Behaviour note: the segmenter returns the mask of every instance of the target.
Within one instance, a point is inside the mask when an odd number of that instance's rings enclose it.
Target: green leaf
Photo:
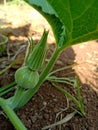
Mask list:
[[[98,37],[98,0],[25,0],[26,2],[30,4],[42,14],[48,21],[52,27],[57,43],[59,46],[64,48],[64,47],[78,43],[97,39]]]
[[[58,16],[66,28],[68,36],[70,40],[68,41],[72,44],[75,43],[82,42],[90,40],[93,40],[98,38],[98,12],[97,14],[98,10],[98,0],[85,0],[87,1],[83,0],[57,0],[59,1],[48,0],[49,2],[56,12]]]
[[[32,6],[44,16],[51,26],[54,33],[54,34],[56,41],[57,45],[60,46],[67,41],[65,37],[66,35],[66,33],[65,28],[60,20],[57,15],[55,11],[52,6],[51,6],[47,0],[24,0]],[[61,39],[62,35],[64,35],[63,38],[62,37]],[[64,41],[63,42],[63,43],[60,42]],[[59,43],[61,44],[58,44]]]
[[[72,38],[73,39],[72,42],[73,43],[81,42],[91,40],[97,39],[98,37],[98,12],[97,14],[98,10],[98,1],[96,0],[87,0],[85,9],[81,9],[82,13],[79,13],[81,14],[77,16],[79,17],[74,17],[73,21],[73,25]]]

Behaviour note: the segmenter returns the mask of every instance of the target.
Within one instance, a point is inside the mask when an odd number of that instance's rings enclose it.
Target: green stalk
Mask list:
[[[0,97],[4,95],[10,91],[14,90],[15,88],[16,82],[13,82],[9,84],[4,86],[0,87]]]
[[[16,90],[15,94],[12,99],[12,103],[11,100],[7,99],[9,100],[9,103],[12,109],[18,108],[18,103],[21,102],[21,99],[23,100],[25,100],[20,97],[22,97],[23,92],[24,94],[24,89],[18,86],[17,90]]]
[[[61,78],[54,76],[49,76],[51,77],[47,77],[46,80],[52,82],[56,82],[69,84],[69,85],[73,86],[73,82],[75,82],[71,79],[67,78],[63,77],[65,78],[61,77]]]
[[[11,82],[10,84],[2,86],[1,88],[0,86],[0,93],[16,85],[16,84],[15,80],[14,82]]]
[[[64,94],[68,96],[78,107],[79,105],[79,103],[77,99],[64,89],[57,85],[53,83],[52,84],[53,86]]]
[[[65,67],[60,68],[49,73],[48,77],[58,72],[71,68],[77,65],[75,62],[74,64],[67,66],[63,66]]]
[[[13,87],[10,88],[2,92],[0,92],[0,97],[6,94],[11,91],[15,90],[15,88]]]
[[[18,103],[18,108],[19,108],[25,105],[30,99],[38,90],[43,82],[44,82],[46,77],[52,68],[58,56],[61,51],[60,49],[56,48],[49,62],[43,72],[41,73],[39,81],[36,86],[32,89],[30,89],[26,91],[22,94],[21,99]]]
[[[44,81],[46,77],[52,68],[55,62],[58,57],[58,56],[61,51],[61,50],[57,48],[54,52],[48,64],[45,69],[40,76],[39,82],[38,82],[37,86],[40,86]]]
[[[82,114],[85,115],[85,112],[83,103],[81,95],[80,88],[79,80],[78,76],[76,76],[76,80],[75,85],[77,88],[77,92],[78,98],[77,96],[79,103],[79,107],[81,111]]]
[[[14,126],[16,130],[27,130],[27,129],[23,124],[16,114],[12,109],[13,108],[11,108],[7,105],[6,100],[5,100],[1,98],[0,99],[0,104],[2,108],[7,115]]]

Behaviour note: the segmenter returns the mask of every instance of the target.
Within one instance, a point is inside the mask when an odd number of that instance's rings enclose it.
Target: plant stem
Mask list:
[[[46,77],[52,68],[61,50],[60,49],[56,49],[53,54],[48,64],[45,69],[40,76],[39,83],[38,81],[38,86],[40,86],[44,81]]]
[[[79,104],[79,108],[80,108],[82,114],[85,115],[85,112],[83,103],[81,95],[80,88],[79,78],[80,77],[76,76],[76,81],[75,85],[77,88],[77,92]]]
[[[15,88],[16,82],[13,82],[9,84],[4,86],[0,87],[0,97],[9,92],[10,91],[14,90]]]
[[[79,103],[77,99],[64,89],[57,85],[53,83],[52,84],[53,86],[60,91],[66,95],[78,106],[79,106]]]
[[[13,124],[16,129],[17,130],[27,130],[27,129],[23,124],[16,114],[12,109],[13,108],[11,108],[7,105],[6,100],[5,100],[1,98],[0,99],[0,104],[2,108],[9,118],[10,120]]]
[[[14,62],[12,62],[12,63],[2,70],[0,71],[0,75],[1,75],[7,71],[9,69],[16,63]]]
[[[16,91],[14,96],[13,97],[12,101],[11,103],[9,99],[9,103],[12,109],[18,108],[18,103],[21,102],[21,98],[22,100],[25,100],[22,98],[21,97],[24,92],[24,89],[22,87],[16,86],[18,87]]]
[[[56,70],[55,70],[50,73],[49,73],[48,77],[60,71],[62,71],[73,67],[77,65],[75,62],[74,64],[67,66],[65,66]]]

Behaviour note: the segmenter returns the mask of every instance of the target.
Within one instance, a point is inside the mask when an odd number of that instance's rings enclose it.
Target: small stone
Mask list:
[[[44,119],[49,119],[49,114],[44,113],[46,114],[43,115]]]
[[[44,101],[43,104],[45,107],[47,104],[47,102]]]
[[[53,100],[53,101],[57,102],[58,101],[55,97]]]

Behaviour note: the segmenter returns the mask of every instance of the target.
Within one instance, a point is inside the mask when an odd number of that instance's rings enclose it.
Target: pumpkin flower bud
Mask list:
[[[25,62],[26,65],[32,70],[37,70],[38,71],[42,69],[43,64],[45,60],[46,52],[46,45],[47,41],[48,31],[44,31],[44,32],[41,39],[38,44],[34,47],[32,52],[30,53]]]
[[[33,71],[31,70],[26,66],[20,68],[16,71],[15,76],[15,80],[17,84],[21,87],[26,89],[35,87],[36,83],[37,84],[39,80],[39,75],[37,71]]]

